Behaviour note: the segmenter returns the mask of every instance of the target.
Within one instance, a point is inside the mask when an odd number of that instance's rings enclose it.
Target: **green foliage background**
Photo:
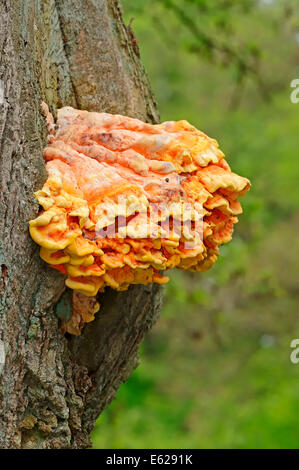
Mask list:
[[[218,140],[233,170],[251,179],[252,189],[241,202],[244,210],[231,243],[221,248],[221,257],[211,271],[200,274],[173,272],[166,290],[166,301],[159,321],[142,346],[141,364],[117,394],[117,398],[100,417],[93,433],[94,448],[299,448],[299,426],[296,413],[299,408],[299,366],[290,362],[290,341],[299,337],[299,288],[298,284],[299,254],[299,175],[298,152],[299,106],[290,102],[290,80],[299,78],[298,51],[299,12],[295,2],[274,0],[232,2],[221,0],[142,0],[124,0],[124,11],[127,24],[134,17],[132,26],[139,43],[141,55],[157,98],[162,120],[185,119]],[[204,44],[200,35],[195,35],[173,4],[195,21],[196,27],[223,46],[227,45],[254,66],[254,72],[240,73],[240,63],[232,56],[226,56],[211,44]]]

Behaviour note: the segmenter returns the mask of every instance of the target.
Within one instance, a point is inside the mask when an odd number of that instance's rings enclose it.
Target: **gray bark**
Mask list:
[[[55,116],[57,107],[68,105],[83,109],[125,114],[152,122],[158,122],[156,107],[130,31],[124,26],[118,0],[5,0],[0,2],[0,147],[1,176],[0,197],[0,410],[0,448],[82,448],[90,446],[90,434],[96,418],[114,397],[119,386],[137,365],[137,352],[139,344],[157,316],[161,305],[161,288],[152,285],[131,287],[127,292],[118,293],[110,290],[100,296],[101,309],[94,321],[86,326],[81,337],[65,337],[61,334],[54,311],[55,305],[65,290],[63,276],[47,267],[39,257],[39,247],[29,238],[27,221],[37,216],[39,209],[32,193],[43,185],[46,177],[42,151],[46,143],[46,126],[40,111],[40,102],[44,99]]]

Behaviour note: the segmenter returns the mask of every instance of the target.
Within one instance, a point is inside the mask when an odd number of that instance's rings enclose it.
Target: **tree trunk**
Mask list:
[[[69,105],[77,108],[130,115],[151,122],[158,122],[156,106],[141,64],[132,32],[124,26],[118,0],[5,0],[0,3],[0,142],[1,147],[0,236],[0,341],[0,405],[1,411],[0,448],[82,448],[90,446],[90,434],[96,418],[114,397],[118,388],[137,365],[137,349],[146,332],[157,317],[161,303],[161,288],[153,285],[131,287],[126,293],[109,290],[100,296],[101,308],[94,321],[86,326],[81,337],[63,337],[54,312],[56,302],[63,302],[68,309],[69,296],[65,290],[64,277],[47,266],[39,257],[39,247],[33,243],[28,234],[28,221],[36,217],[39,210],[32,193],[42,186],[47,177],[41,151],[46,146],[46,132],[45,123],[40,111],[40,104],[43,99],[49,106],[54,115],[58,107]]]

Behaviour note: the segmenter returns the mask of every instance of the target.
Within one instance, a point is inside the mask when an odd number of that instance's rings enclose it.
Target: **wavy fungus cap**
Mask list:
[[[66,285],[78,293],[93,297],[107,286],[120,290],[126,290],[130,284],[165,283],[169,280],[160,272],[175,267],[192,271],[203,271],[209,269],[216,260],[219,253],[218,246],[231,240],[234,224],[238,221],[237,216],[242,210],[237,198],[250,188],[249,181],[231,171],[216,141],[183,120],[177,122],[171,121],[153,125],[125,116],[75,110],[69,106],[59,109],[56,126],[45,104],[49,131],[48,144],[43,153],[49,178],[41,189],[34,194],[43,209],[36,219],[30,221],[30,233],[34,241],[41,246],[40,254],[41,258],[67,276]],[[93,315],[80,315],[76,325],[66,325],[65,330],[78,334],[84,322],[93,319]]]

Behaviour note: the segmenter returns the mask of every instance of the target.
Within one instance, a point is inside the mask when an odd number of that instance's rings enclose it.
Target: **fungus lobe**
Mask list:
[[[78,335],[84,323],[92,320],[98,307],[95,296],[107,286],[120,290],[126,290],[130,284],[165,283],[169,280],[161,272],[175,267],[192,271],[203,271],[209,269],[215,262],[219,254],[219,246],[231,240],[234,225],[242,211],[238,196],[245,194],[250,186],[249,180],[232,172],[217,142],[185,121],[171,121],[153,125],[125,116],[83,111],[65,107],[59,110],[56,125],[46,105],[42,104],[49,128],[48,144],[43,153],[47,168],[48,178],[42,189],[34,194],[43,209],[36,219],[29,221],[30,233],[34,241],[41,246],[40,255],[51,267],[66,275],[66,285],[75,291],[73,299],[74,316],[64,324],[63,330]]]

